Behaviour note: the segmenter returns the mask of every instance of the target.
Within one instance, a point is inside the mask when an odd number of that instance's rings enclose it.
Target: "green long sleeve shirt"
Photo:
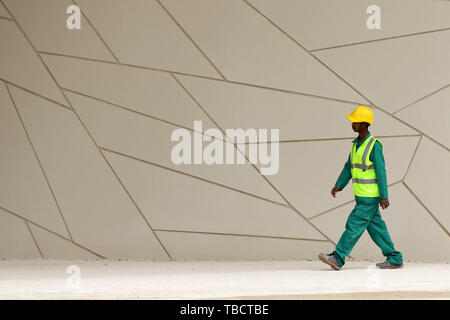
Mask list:
[[[382,146],[377,140],[368,158],[373,162],[380,194],[380,199],[388,199],[388,193],[386,173],[385,166],[385,162],[383,153]],[[335,185],[339,187],[342,191],[351,179],[350,154],[348,159]],[[360,143],[358,137],[351,142],[356,144],[357,150],[362,144],[367,139],[371,136],[370,131],[365,139]]]

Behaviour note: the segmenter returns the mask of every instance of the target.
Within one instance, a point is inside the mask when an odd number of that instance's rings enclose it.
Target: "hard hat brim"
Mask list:
[[[366,120],[361,121],[361,120],[354,117],[350,114],[348,114],[347,117],[351,122],[368,122],[370,124],[372,124],[373,122],[374,121]]]
[[[347,117],[351,122],[356,122],[360,122],[356,120],[358,119],[354,118],[351,114],[348,114]]]

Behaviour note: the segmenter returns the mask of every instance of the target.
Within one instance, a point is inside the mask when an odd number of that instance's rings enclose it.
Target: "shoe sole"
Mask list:
[[[333,268],[331,269],[338,270],[342,270],[340,269],[342,268],[337,265],[329,261],[325,255],[321,254],[319,254],[319,259],[323,262],[327,264]]]
[[[399,269],[403,268],[403,264],[398,266],[384,267],[379,267],[377,266],[378,269]]]

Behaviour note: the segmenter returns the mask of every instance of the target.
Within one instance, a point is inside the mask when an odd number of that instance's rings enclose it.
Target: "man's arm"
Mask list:
[[[350,180],[351,178],[350,160],[350,156],[349,155],[348,159],[343,168],[340,175],[339,175],[338,179],[335,184],[335,187],[333,187],[331,192],[333,197],[335,197],[336,192],[343,190]]]
[[[381,201],[388,199],[388,191],[386,173],[385,166],[385,162],[382,147],[382,145],[377,141],[374,146],[369,158],[374,164],[374,168],[376,173],[378,186],[380,194]],[[383,203],[382,204],[383,209],[385,208]],[[386,208],[389,204],[388,201]],[[384,202],[386,205],[386,200]]]

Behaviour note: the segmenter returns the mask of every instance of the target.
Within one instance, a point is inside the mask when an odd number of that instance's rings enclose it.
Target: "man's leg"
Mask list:
[[[349,255],[357,241],[358,241],[362,234],[370,223],[374,210],[374,206],[372,205],[361,203],[357,203],[355,207],[349,216],[346,225],[346,229],[342,235],[333,253],[336,257],[340,265],[343,266],[345,263],[345,257]]]
[[[395,250],[394,245],[392,241],[388,232],[387,227],[381,216],[379,209],[378,209],[367,229],[369,234],[372,239],[381,249],[384,256],[387,257],[387,261],[398,265],[403,263],[402,255],[399,251]]]

